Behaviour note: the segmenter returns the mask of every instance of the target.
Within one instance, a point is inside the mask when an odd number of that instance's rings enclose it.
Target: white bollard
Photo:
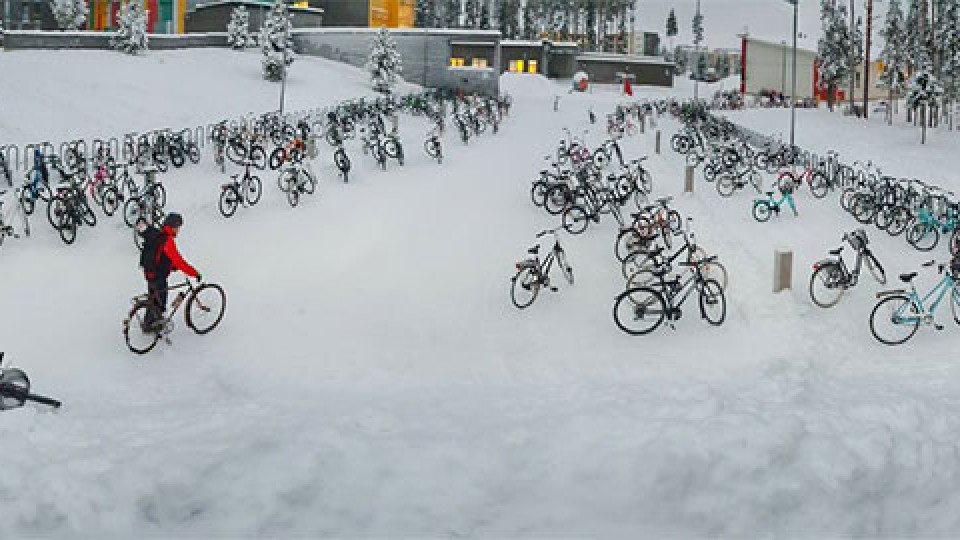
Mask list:
[[[691,165],[687,165],[685,169],[684,189],[684,193],[693,193],[694,189],[694,175],[695,167]]]
[[[793,254],[791,250],[782,249],[775,251],[774,266],[774,275],[773,292],[777,293],[787,289],[791,289],[792,275],[792,270]]]
[[[641,134],[645,133],[646,121],[646,116],[642,114],[640,115],[639,124],[639,131]]]

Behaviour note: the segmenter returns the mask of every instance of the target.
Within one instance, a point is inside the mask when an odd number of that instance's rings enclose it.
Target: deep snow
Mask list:
[[[499,135],[479,137],[465,147],[448,134],[444,165],[434,164],[421,150],[425,122],[405,117],[401,128],[410,163],[381,174],[352,146],[356,170],[346,186],[332,174],[327,148],[314,163],[322,178],[319,193],[291,211],[266,172],[262,203],[226,221],[215,210],[220,178],[206,154],[201,166],[165,175],[171,207],[184,213],[187,222],[179,243],[184,256],[228,292],[227,318],[214,333],[198,338],[179,323],[171,345],[137,358],[124,348],[119,323],[142,284],[129,231],[116,219],[79,233],[77,244],[67,248],[39,218],[35,238],[3,245],[0,257],[0,345],[13,363],[28,369],[36,390],[65,400],[57,413],[29,407],[0,415],[0,439],[5,471],[0,477],[0,536],[471,536],[952,536],[960,533],[958,381],[956,328],[921,332],[907,346],[891,349],[874,342],[866,325],[875,286],[867,280],[832,311],[818,310],[805,298],[809,267],[855,226],[835,202],[798,195],[801,217],[784,216],[760,226],[749,215],[750,194],[720,201],[712,185],[698,183],[694,196],[681,196],[682,160],[665,149],[675,123],[662,118],[665,154],[650,157],[657,195],[673,194],[709,252],[719,254],[730,272],[727,323],[715,329],[687,314],[675,329],[635,338],[618,331],[611,317],[612,299],[624,286],[612,250],[616,228],[608,220],[577,237],[561,236],[578,280],[520,313],[509,304],[509,276],[538,231],[557,223],[529,203],[528,186],[566,128],[583,130],[589,106],[602,115],[621,98],[610,91],[568,96],[566,86],[527,76],[502,78],[516,105]],[[259,64],[235,65],[229,51],[202,51],[208,57],[155,52],[140,60],[211,75],[170,113],[170,124],[258,108],[277,88],[256,82]],[[106,102],[124,104],[138,87],[145,98],[111,113],[60,106],[29,126],[0,124],[0,140],[28,140],[45,133],[87,132],[89,114],[105,116],[105,129],[126,131],[124,120],[151,122],[145,103],[169,104],[159,91],[131,82],[102,88]],[[342,65],[299,59],[305,82],[289,99],[310,107],[362,92],[364,76]],[[915,270],[923,258],[895,239],[867,230],[888,275]],[[773,249],[783,246],[795,249],[795,290],[776,295],[771,292]],[[213,86],[219,69],[250,76],[220,102]],[[90,54],[75,77],[92,77],[123,57]],[[2,115],[23,114],[35,99],[21,89],[7,95]],[[653,154],[653,130],[624,142],[627,155]],[[28,53],[6,53],[0,61],[35,66]],[[588,137],[597,144],[602,138],[597,125]],[[559,114],[552,111],[554,94],[561,95]]]

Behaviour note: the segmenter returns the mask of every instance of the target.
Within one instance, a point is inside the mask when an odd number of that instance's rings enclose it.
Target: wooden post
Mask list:
[[[660,155],[661,151],[661,131],[657,129],[655,136],[655,153]]]
[[[639,131],[641,134],[645,133],[646,115],[642,113],[639,117]]]
[[[685,169],[684,189],[684,193],[693,193],[694,189],[694,175],[695,167],[691,165],[687,165]]]
[[[774,275],[773,292],[777,293],[787,289],[791,289],[793,253],[789,250],[784,249],[775,251],[774,266]]]

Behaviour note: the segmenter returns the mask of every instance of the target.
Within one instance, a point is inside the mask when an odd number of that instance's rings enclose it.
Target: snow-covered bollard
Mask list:
[[[791,289],[792,275],[792,267],[793,255],[792,250],[780,249],[775,251],[774,258],[774,275],[773,292],[777,293],[787,289]]]
[[[639,118],[639,131],[641,134],[645,133],[646,121],[646,116],[645,114],[641,114]]]
[[[687,165],[685,168],[684,193],[693,193],[694,189],[694,175],[695,167],[691,165]]]

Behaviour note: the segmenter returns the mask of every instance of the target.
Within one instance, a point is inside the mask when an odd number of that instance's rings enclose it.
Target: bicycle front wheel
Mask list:
[[[261,197],[262,191],[262,185],[259,177],[252,175],[244,181],[244,195],[248,204],[252,206],[257,204]]]
[[[575,205],[568,208],[562,215],[562,225],[566,231],[572,234],[580,234],[584,232],[588,226],[590,217],[584,208],[578,205]]]
[[[881,300],[872,310],[869,323],[872,334],[879,341],[887,345],[898,345],[904,343],[912,337],[918,329],[921,315],[917,306],[907,296],[895,295]]]
[[[152,350],[160,338],[160,334],[155,332],[148,332],[143,329],[150,303],[142,302],[135,305],[131,310],[127,318],[124,322],[123,329],[124,338],[129,349],[133,352],[139,354],[144,354]]]
[[[769,204],[763,201],[759,201],[754,204],[753,209],[753,216],[757,222],[765,222],[769,220],[771,216],[772,212],[771,208]]]
[[[699,302],[702,316],[710,325],[719,326],[724,322],[726,311],[726,303],[723,289],[719,283],[712,279],[706,279],[700,287]]]
[[[215,328],[221,321],[225,312],[226,304],[226,297],[222,287],[216,284],[205,283],[193,291],[187,303],[185,316],[187,325],[198,334],[206,334]]]
[[[219,209],[222,215],[226,218],[233,216],[240,202],[240,196],[235,187],[233,185],[223,188],[219,201]]]
[[[614,321],[621,330],[631,335],[644,335],[653,331],[661,325],[666,315],[666,304],[661,294],[653,289],[643,287],[626,290],[616,298],[613,309]]]
[[[829,308],[835,306],[839,301],[845,291],[843,283],[843,273],[839,265],[834,263],[820,265],[811,276],[809,286],[809,294],[811,299],[814,304],[821,308]]]

